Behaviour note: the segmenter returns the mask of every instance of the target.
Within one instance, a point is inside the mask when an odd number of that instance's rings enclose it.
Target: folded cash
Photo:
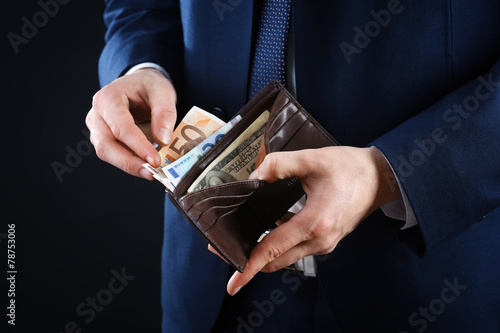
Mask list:
[[[155,168],[148,163],[144,163],[142,166],[151,173],[156,180],[157,180],[170,190],[172,191],[176,188],[173,185],[160,168]]]
[[[232,129],[235,124],[239,122],[242,118],[239,115],[229,122],[198,145],[177,160],[162,168],[165,175],[172,186],[176,187],[180,181],[184,176],[198,161],[209,150],[228,132]]]
[[[162,159],[161,167],[164,167],[178,159],[192,149],[226,124],[226,123],[215,116],[195,106],[193,106],[173,132],[170,144],[160,149],[159,153]]]
[[[194,182],[187,191],[189,193],[212,186],[235,181],[248,179],[249,175],[253,172],[260,147],[265,131],[267,121],[269,117],[269,111],[264,111],[259,118],[255,121],[210,164]]]

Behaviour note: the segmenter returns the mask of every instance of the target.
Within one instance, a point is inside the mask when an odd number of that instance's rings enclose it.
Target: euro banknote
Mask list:
[[[162,168],[164,174],[168,179],[170,184],[176,187],[180,181],[199,160],[203,156],[227,133],[233,128],[235,124],[239,122],[242,118],[238,115],[198,145],[177,160]]]
[[[226,123],[212,114],[194,106],[185,116],[173,132],[170,144],[160,149],[159,153],[162,159],[161,168],[173,162],[188,152],[202,142],[208,137],[225,125]]]

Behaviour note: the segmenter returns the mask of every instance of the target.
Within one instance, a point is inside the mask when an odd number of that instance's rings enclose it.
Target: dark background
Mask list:
[[[16,326],[6,331],[30,332],[159,332],[161,322],[160,293],[160,260],[163,224],[162,215],[164,194],[162,185],[134,178],[99,160],[82,131],[86,129],[84,119],[91,106],[91,98],[98,89],[97,62],[104,43],[103,2],[96,0],[75,0],[59,5],[58,11],[24,44],[20,44],[17,55],[8,38],[10,31],[22,37],[23,16],[33,23],[33,16],[42,9],[37,1],[17,0],[5,5],[0,14],[2,27],[1,58],[2,105],[1,120],[2,167],[0,249],[0,274],[3,278],[0,291],[0,319],[4,328],[8,303],[6,279],[7,263],[7,224],[16,223]],[[126,274],[136,277],[88,322],[89,315],[82,316],[76,313],[77,306],[107,288],[114,269],[120,273],[124,267]],[[58,178],[53,168],[54,161],[69,168]],[[72,150],[81,155],[66,162],[67,154]],[[71,320],[79,327],[72,328]]]

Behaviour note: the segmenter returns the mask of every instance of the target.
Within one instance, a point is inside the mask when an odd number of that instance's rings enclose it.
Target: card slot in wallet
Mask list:
[[[291,95],[277,81],[273,81],[259,93],[236,114],[243,118],[211,149],[199,160],[180,182],[174,192],[167,192],[170,199],[183,215],[196,229],[218,252],[230,264],[239,271],[243,272],[251,252],[260,236],[280,218],[284,215],[289,208],[304,195],[300,180],[296,178],[283,179],[272,183],[256,180],[242,180],[205,188],[188,194],[187,190],[211,163],[265,111],[270,111],[264,137],[266,153],[339,145],[337,141],[313,119]]]
[[[269,133],[275,133],[281,128],[299,111],[298,108],[289,101],[277,114],[270,114],[270,120],[268,124],[268,129]]]
[[[223,217],[224,215],[229,214],[234,211],[241,206],[242,202],[239,202],[234,204],[225,206],[214,206],[202,212],[200,216],[197,219],[199,225],[201,230],[206,232],[217,223],[219,219]]]
[[[206,220],[207,221],[202,224],[205,231],[213,225],[219,217],[229,211],[242,205],[253,193],[243,196],[239,196],[236,198],[230,198],[226,197],[225,200],[228,202],[221,204],[217,197],[211,198],[212,200],[205,201],[203,205],[195,206],[188,211],[188,213],[193,220],[198,221]]]
[[[251,193],[243,195],[228,196],[226,195],[222,196],[218,196],[210,198],[207,198],[202,201],[197,203],[191,207],[188,211],[194,210],[198,211],[203,212],[211,208],[211,207],[220,206],[220,207],[229,206],[236,204],[240,204],[250,196],[253,194]]]
[[[303,114],[296,112],[290,116],[290,119],[279,128],[275,130],[272,134],[268,134],[269,151],[272,152],[285,150],[284,147],[297,135],[290,135],[290,133],[295,133],[299,131],[302,126],[306,123],[307,119]],[[299,150],[297,149],[287,149],[290,150]],[[304,140],[304,137],[301,139]]]
[[[252,194],[258,186],[259,180],[254,180],[252,181],[239,181],[206,188],[183,196],[180,200],[183,206],[188,211],[192,209],[192,207],[198,207],[205,204],[207,202],[214,203],[210,200],[237,200],[240,198],[246,198]],[[238,185],[243,182],[246,185]]]

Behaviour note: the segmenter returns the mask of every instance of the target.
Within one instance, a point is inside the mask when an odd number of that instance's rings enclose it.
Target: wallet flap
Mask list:
[[[257,191],[262,188],[265,182],[257,180],[251,181],[241,181],[208,188],[188,194],[178,199],[169,192],[169,197],[185,217],[205,239],[229,263],[238,271],[243,272],[250,253],[258,239],[251,236],[257,233],[255,226],[260,222],[253,219],[254,214],[248,210],[240,209],[249,198]]]

